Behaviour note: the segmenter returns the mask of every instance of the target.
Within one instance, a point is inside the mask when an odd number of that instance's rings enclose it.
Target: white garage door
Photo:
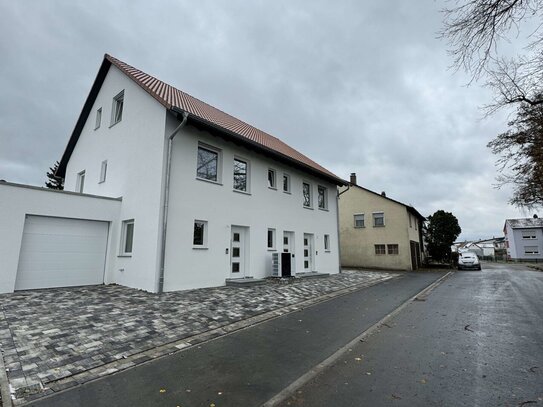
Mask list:
[[[15,288],[16,290],[40,288],[86,285],[99,284],[103,283],[108,232],[108,223],[106,222],[27,215],[25,222]]]

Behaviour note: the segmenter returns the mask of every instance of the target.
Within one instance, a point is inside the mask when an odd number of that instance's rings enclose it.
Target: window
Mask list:
[[[234,158],[233,182],[233,186],[234,190],[240,191],[247,192],[248,188],[248,163],[240,159]]]
[[[201,179],[217,182],[219,181],[218,177],[219,159],[219,152],[211,149],[200,146],[199,145],[197,155],[197,177]]]
[[[124,90],[117,95],[113,98],[112,111],[111,126],[112,126],[121,121],[122,119],[124,100]]]
[[[101,164],[100,179],[99,183],[101,183],[105,182],[106,178],[107,168],[107,160],[103,160]]]
[[[416,217],[414,220],[414,227],[416,231],[417,229],[418,220]]]
[[[287,174],[283,174],[283,192],[288,193],[290,193],[290,176]]]
[[[330,236],[327,234],[325,234],[324,237],[324,247],[325,251],[329,252],[330,250]]]
[[[376,227],[381,227],[385,226],[384,217],[384,213],[382,212],[375,212],[377,213],[373,213],[373,226]]]
[[[364,220],[364,214],[354,214],[354,227],[357,228],[363,228],[365,227]]]
[[[198,247],[205,247],[207,243],[207,222],[205,221],[199,220],[195,220],[194,222],[193,237],[193,246]]]
[[[525,246],[524,249],[524,253],[527,254],[535,254],[535,255],[539,254],[539,250],[537,246]]]
[[[408,214],[409,218],[409,227],[412,228],[412,218],[411,214]]]
[[[536,235],[534,234],[524,234],[523,232],[522,239],[527,240],[537,239]]]
[[[275,229],[268,229],[267,234],[267,248],[272,250],[275,249],[275,240],[276,233]]]
[[[120,248],[121,246],[121,251],[120,256],[131,256],[133,249],[134,219],[131,220],[127,220],[123,221],[122,226],[121,243]]]
[[[311,188],[310,184],[304,182],[303,185],[303,206],[309,208],[311,208],[312,205],[311,204],[312,199],[311,198]]]
[[[268,169],[268,187],[274,189],[276,189],[277,188],[276,183],[276,174],[275,170],[271,169]]]
[[[77,174],[76,191],[76,192],[83,193],[84,189],[85,177],[85,171],[81,171],[81,172]]]
[[[375,254],[378,255],[385,255],[386,253],[386,248],[384,244],[379,244],[375,245]]]
[[[318,186],[318,205],[319,209],[327,209],[328,207],[328,196],[326,187]]]
[[[95,129],[95,130],[99,128],[101,124],[102,110],[102,108],[99,108],[96,112]]]
[[[397,244],[388,244],[387,247],[389,256],[390,255],[398,255],[399,253],[399,245]]]

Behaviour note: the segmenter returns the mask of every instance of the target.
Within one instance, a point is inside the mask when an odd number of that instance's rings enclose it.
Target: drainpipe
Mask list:
[[[182,112],[183,118],[181,122],[168,138],[168,145],[166,166],[165,183],[163,192],[164,194],[164,200],[162,222],[162,237],[161,246],[160,269],[158,288],[158,292],[159,294],[163,292],[164,284],[164,277],[165,257],[166,247],[167,225],[168,218],[169,198],[171,167],[172,148],[173,140],[177,134],[186,123],[188,116],[188,112]]]

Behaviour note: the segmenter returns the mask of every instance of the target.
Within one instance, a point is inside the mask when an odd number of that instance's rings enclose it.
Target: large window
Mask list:
[[[205,247],[207,244],[207,222],[200,220],[194,220],[193,239],[193,247]]]
[[[398,255],[399,253],[399,245],[397,244],[388,244],[387,247],[389,256],[390,255]]]
[[[307,183],[306,184],[304,181],[302,190],[303,194],[303,206],[309,208],[311,208],[312,204],[311,191],[311,185]]]
[[[124,103],[124,90],[117,95],[113,98],[112,110],[112,114],[111,125],[113,125],[121,121],[122,119]]]
[[[203,179],[218,182],[219,152],[211,149],[199,146],[197,156],[197,177]]]
[[[383,244],[376,244],[375,247],[375,254],[378,255],[385,255],[386,253],[386,246]]]
[[[247,162],[237,158],[235,158],[233,168],[233,186],[234,190],[246,192],[248,191],[248,164]]]
[[[273,169],[268,169],[268,187],[274,189],[276,189],[277,188],[276,183],[276,171]]]
[[[84,170],[77,174],[76,188],[76,192],[83,193],[84,189],[85,179],[86,174]]]
[[[120,254],[124,256],[129,256],[132,254],[133,248],[134,224],[134,220],[132,219],[123,221],[122,225],[121,244],[121,250]]]
[[[267,248],[271,250],[273,250],[275,249],[276,233],[275,229],[270,228],[267,232]]]
[[[376,227],[381,227],[385,226],[384,212],[377,212],[375,213],[373,213],[373,226]]]
[[[318,186],[318,208],[321,209],[326,209],[328,208],[327,195],[327,191],[326,187]]]
[[[364,218],[364,214],[354,214],[354,227],[357,228],[363,228],[365,227]]]

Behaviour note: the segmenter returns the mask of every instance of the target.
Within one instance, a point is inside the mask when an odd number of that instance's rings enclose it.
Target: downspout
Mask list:
[[[162,222],[162,237],[161,244],[160,265],[160,269],[158,285],[158,294],[163,293],[164,283],[165,260],[166,244],[169,198],[170,187],[171,169],[172,148],[173,140],[177,134],[186,123],[188,116],[188,112],[182,112],[183,118],[181,122],[168,138],[168,144],[166,164],[166,169],[164,189],[163,191],[164,199]]]
[[[341,195],[346,192],[350,189],[350,184],[348,184],[346,189],[343,191],[339,192],[339,190],[337,190],[336,199],[336,206],[337,228],[337,235],[338,247],[339,269],[339,273],[343,272],[342,271],[341,266],[341,251],[340,238],[341,240],[340,233],[340,222],[339,207],[339,203],[340,195]]]

